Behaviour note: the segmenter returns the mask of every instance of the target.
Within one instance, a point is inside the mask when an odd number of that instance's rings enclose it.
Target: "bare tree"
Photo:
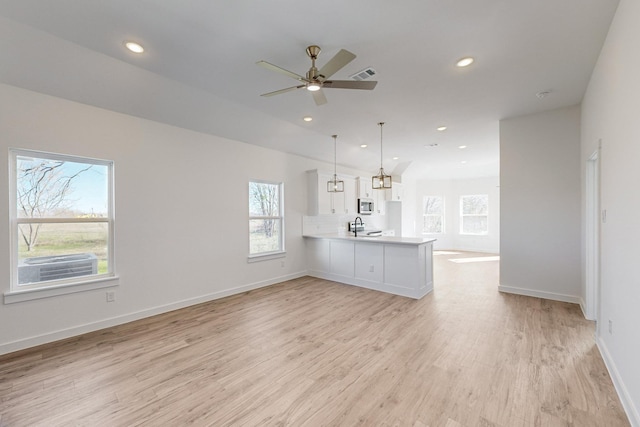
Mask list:
[[[428,196],[424,198],[423,228],[423,232],[434,233],[442,232],[442,198],[437,196]]]
[[[250,193],[250,211],[252,216],[274,217],[279,215],[278,186],[270,184],[255,183],[251,183],[249,191]],[[263,221],[263,231],[267,237],[272,237],[277,221],[270,218],[265,218]]]
[[[19,211],[18,216],[29,218],[41,218],[54,216],[58,212],[68,207],[69,201],[68,197],[72,190],[72,181],[83,172],[89,170],[92,166],[87,167],[69,175],[65,175],[64,166],[66,162],[44,159],[34,159],[30,161],[19,161],[17,175],[17,205]],[[18,228],[29,252],[36,246],[40,229],[42,224],[38,223],[23,224]]]

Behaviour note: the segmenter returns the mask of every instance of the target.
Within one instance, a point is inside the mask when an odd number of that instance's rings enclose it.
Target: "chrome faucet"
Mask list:
[[[354,237],[357,237],[357,221],[360,220],[360,225],[362,226],[364,225],[363,222],[362,218],[359,216],[355,218],[354,225]]]

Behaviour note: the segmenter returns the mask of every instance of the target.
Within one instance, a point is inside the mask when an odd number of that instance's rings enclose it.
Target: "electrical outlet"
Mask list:
[[[369,272],[374,272],[374,265],[370,265],[369,270]]]
[[[612,334],[613,324],[613,322],[610,318],[608,321],[608,330],[610,334]]]
[[[106,301],[109,302],[114,302],[115,300],[115,291],[107,291],[106,294]]]
[[[285,261],[281,261],[281,267],[283,267],[284,269],[285,265]]]

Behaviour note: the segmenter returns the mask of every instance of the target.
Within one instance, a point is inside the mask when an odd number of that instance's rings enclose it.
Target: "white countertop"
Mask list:
[[[366,232],[360,233],[357,238],[350,232],[344,235],[337,233],[306,235],[302,236],[307,238],[324,239],[345,240],[358,241],[368,243],[404,244],[405,245],[418,245],[435,241],[438,239],[430,238],[413,237],[391,236],[379,236],[375,237],[366,235]]]

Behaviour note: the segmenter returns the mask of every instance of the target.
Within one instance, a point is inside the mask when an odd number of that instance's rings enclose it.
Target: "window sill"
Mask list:
[[[119,276],[105,276],[71,284],[62,284],[45,287],[21,290],[9,291],[4,293],[4,304],[9,304],[46,298],[75,293],[88,291],[105,288],[114,287],[119,285]]]
[[[252,255],[248,256],[247,261],[249,263],[250,263],[269,260],[275,259],[282,258],[286,257],[286,251],[281,251],[283,252],[273,252],[261,255]]]

